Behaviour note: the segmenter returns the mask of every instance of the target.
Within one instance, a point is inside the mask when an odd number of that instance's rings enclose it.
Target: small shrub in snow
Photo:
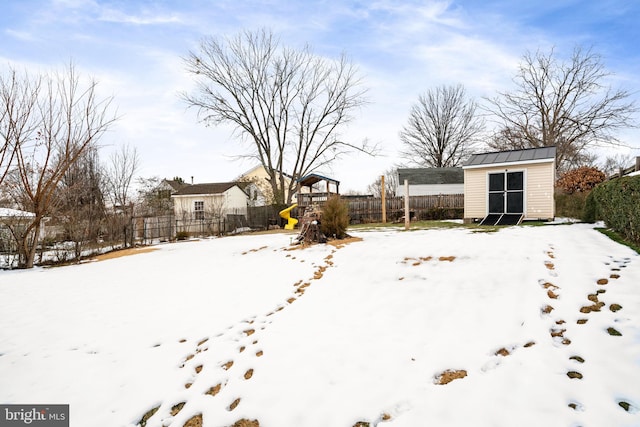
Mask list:
[[[348,205],[337,195],[333,195],[326,202],[322,209],[321,231],[324,235],[338,239],[346,238],[346,229],[348,228],[349,222]]]

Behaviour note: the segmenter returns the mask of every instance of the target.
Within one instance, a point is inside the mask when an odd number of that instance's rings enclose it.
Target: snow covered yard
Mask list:
[[[145,416],[146,426],[196,426],[201,418],[205,426],[231,426],[240,419],[258,420],[261,427],[306,426],[480,426],[640,426],[640,260],[637,254],[582,224],[539,227],[511,227],[495,233],[474,233],[466,228],[404,232],[383,230],[350,233],[363,239],[341,247],[325,245],[289,250],[291,234],[253,235],[162,245],[152,252],[69,267],[0,272],[0,403],[71,404],[71,426],[134,426]],[[459,378],[442,385],[444,371],[455,372]]]

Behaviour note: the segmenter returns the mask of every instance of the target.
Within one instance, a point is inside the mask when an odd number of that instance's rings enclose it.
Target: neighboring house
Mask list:
[[[235,182],[250,182],[256,184],[261,194],[261,200],[257,200],[257,206],[272,204],[274,200],[273,191],[269,180],[269,176],[263,165],[258,165],[237,177]],[[287,198],[286,190],[289,186],[291,182],[291,175],[284,173],[285,191],[285,201]],[[296,203],[296,193],[292,194],[292,202]]]
[[[249,204],[249,195],[241,188],[242,184],[235,182],[226,183],[207,183],[186,185],[170,196],[174,203],[174,211],[176,222],[177,232],[184,232],[190,234],[217,234],[229,229],[238,228],[246,224],[247,208]]]
[[[523,220],[532,220],[541,219],[552,220],[555,216],[554,190],[556,162],[556,147],[543,147],[530,149],[474,154],[464,163],[464,221],[469,222],[481,220],[483,224],[516,224]]]
[[[248,182],[256,184],[261,195],[261,199],[256,200],[256,206],[271,205],[274,200],[273,191],[269,180],[269,176],[263,165],[258,165],[237,177],[235,181],[238,182]],[[303,184],[294,186],[291,196],[292,203],[298,203],[298,194],[302,194],[320,191],[319,186],[308,186]],[[287,190],[290,186],[293,178],[290,174],[284,173],[284,179],[285,191],[284,198],[286,202],[288,194]],[[311,174],[308,177],[316,174]]]
[[[447,168],[400,168],[397,170],[398,178],[398,186],[396,192],[397,196],[404,196],[404,181],[408,180],[409,192],[409,196],[452,194],[462,194],[464,191],[464,173],[462,168],[456,167],[451,167]]]

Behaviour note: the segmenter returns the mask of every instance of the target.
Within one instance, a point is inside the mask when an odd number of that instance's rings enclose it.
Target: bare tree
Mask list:
[[[0,185],[10,172],[15,160],[17,149],[24,141],[23,135],[31,135],[34,131],[34,124],[30,119],[30,115],[36,108],[38,94],[41,89],[41,79],[26,80],[13,69],[7,69],[0,76]]]
[[[187,70],[195,76],[198,84],[194,94],[183,94],[183,98],[189,106],[197,108],[201,119],[208,124],[230,124],[247,143],[249,148],[243,156],[253,158],[266,168],[276,203],[289,203],[296,189],[297,179],[329,163],[349,151],[356,150],[371,153],[375,151],[364,142],[360,145],[340,139],[339,130],[352,119],[352,113],[366,102],[356,67],[343,56],[335,62],[313,54],[309,47],[299,50],[283,47],[270,31],[264,29],[256,32],[244,32],[232,38],[205,38],[197,52],[190,52],[185,59]],[[288,173],[290,180],[284,179]]]
[[[607,157],[604,161],[599,167],[605,173],[607,177],[610,177],[620,173],[620,171],[631,167],[635,164],[635,158],[631,155],[626,155],[618,153]]]
[[[33,266],[36,248],[40,233],[42,221],[51,212],[59,197],[59,185],[65,174],[86,151],[93,146],[115,121],[116,117],[110,114],[112,98],[99,99],[96,92],[97,83],[93,80],[83,85],[74,67],[70,65],[63,73],[44,74],[33,76],[27,73],[21,74],[12,69],[7,78],[2,77],[1,87],[11,87],[9,93],[3,98],[1,118],[9,124],[0,126],[4,129],[9,128],[7,143],[13,153],[11,163],[5,163],[6,170],[0,172],[0,176],[4,175],[11,193],[21,208],[34,214],[31,222],[19,237],[20,267],[29,268]]]
[[[501,93],[489,101],[488,110],[496,116],[502,127],[490,145],[498,149],[517,149],[556,146],[558,170],[564,171],[584,163],[589,148],[606,145],[614,145],[619,143],[613,132],[635,125],[633,117],[638,110],[634,102],[629,100],[629,92],[619,89],[615,90],[604,83],[611,74],[605,68],[600,55],[576,46],[569,61],[558,61],[553,49],[547,53],[539,51],[525,54],[514,79],[515,90]]]
[[[397,195],[398,179],[397,168],[392,168],[387,170],[382,174],[385,178],[384,182],[385,194],[388,197],[394,197]],[[382,191],[382,180],[380,176],[374,182],[367,187],[368,192],[376,197],[381,197]]]
[[[136,148],[128,144],[120,146],[117,151],[113,152],[104,168],[105,172],[105,178],[106,192],[111,202],[114,207],[126,207],[131,201],[130,191],[133,178],[139,167],[139,156]]]
[[[79,260],[90,242],[96,243],[100,235],[103,221],[105,217],[104,198],[102,187],[103,176],[100,169],[97,147],[91,146],[67,169],[59,185],[56,207],[49,212],[63,227],[66,239],[74,243],[74,259]]]
[[[483,120],[476,115],[477,104],[472,100],[468,100],[463,85],[447,86],[442,85],[430,90],[419,96],[418,102],[412,106],[407,124],[399,134],[404,147],[400,154],[411,162],[422,166],[439,167],[454,167],[460,165],[463,160],[470,155],[484,127]]]

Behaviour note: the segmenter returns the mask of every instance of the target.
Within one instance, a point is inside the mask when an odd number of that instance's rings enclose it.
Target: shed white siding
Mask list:
[[[525,184],[524,188],[525,192],[525,220],[542,219],[550,219],[555,217],[554,185],[555,181],[555,161],[539,162],[529,164],[523,163],[515,164],[511,167],[505,165],[489,167],[477,167],[464,169],[464,217],[468,219],[476,219],[485,217],[488,213],[488,175],[491,173],[511,171],[524,171]]]

